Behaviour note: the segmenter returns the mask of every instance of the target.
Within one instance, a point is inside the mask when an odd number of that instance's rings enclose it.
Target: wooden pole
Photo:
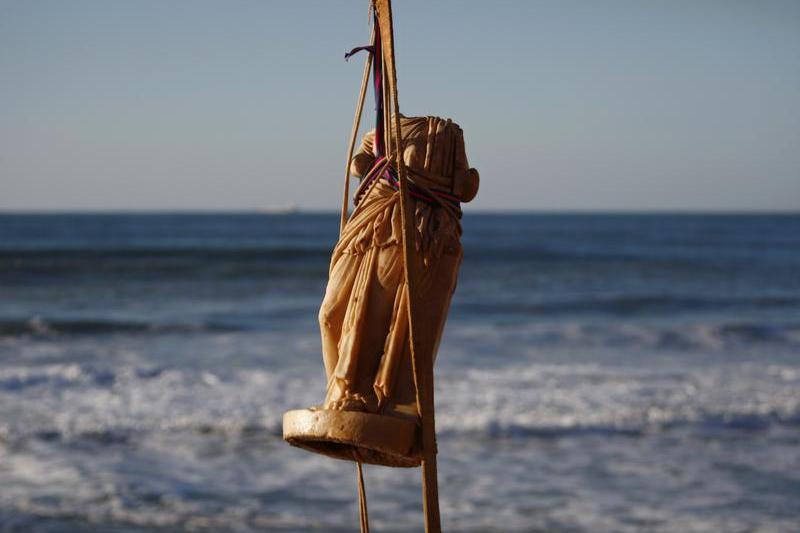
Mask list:
[[[393,154],[398,174],[402,218],[403,250],[403,258],[406,275],[406,285],[408,306],[409,338],[417,401],[421,424],[423,505],[426,533],[441,533],[439,510],[433,388],[433,354],[419,349],[420,344],[415,329],[416,320],[415,303],[417,296],[417,274],[421,266],[415,253],[415,234],[413,205],[408,196],[408,179],[402,155],[401,133],[393,35],[391,0],[374,0],[380,26],[381,40],[387,76],[388,95],[392,105],[391,111]]]

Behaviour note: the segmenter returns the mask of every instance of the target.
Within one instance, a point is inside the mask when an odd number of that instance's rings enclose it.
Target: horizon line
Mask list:
[[[0,216],[17,215],[189,215],[253,215],[276,216],[307,215],[337,215],[341,212],[337,209],[293,208],[137,208],[115,209],[72,208],[60,209],[8,209],[0,208]],[[467,210],[469,214],[480,215],[758,215],[789,216],[800,215],[800,209],[717,208],[652,208],[648,209],[628,208],[605,209],[601,208],[569,208],[497,209],[475,208]]]

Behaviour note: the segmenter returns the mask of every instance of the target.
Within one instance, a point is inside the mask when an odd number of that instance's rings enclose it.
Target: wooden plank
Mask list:
[[[433,354],[419,348],[425,336],[419,329],[420,325],[416,320],[415,306],[418,299],[417,281],[421,265],[415,253],[415,235],[413,206],[408,193],[408,180],[402,154],[397,81],[391,0],[375,0],[374,5],[379,21],[384,60],[386,66],[388,95],[392,105],[391,111],[392,137],[394,148],[392,152],[398,174],[403,228],[403,257],[406,275],[406,287],[408,297],[409,339],[416,390],[416,396],[421,422],[422,465],[425,529],[427,533],[440,533],[441,529],[439,511],[433,388]]]

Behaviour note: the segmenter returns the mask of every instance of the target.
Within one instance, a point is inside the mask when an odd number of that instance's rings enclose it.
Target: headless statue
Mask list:
[[[322,408],[330,410],[361,411],[417,420],[417,412],[410,349],[403,255],[401,207],[396,177],[385,159],[374,154],[375,131],[365,134],[358,151],[351,161],[351,172],[363,180],[355,196],[355,207],[333,252],[325,296],[319,313],[324,363],[328,381],[326,397]],[[415,302],[416,316],[423,333],[416,344],[434,359],[448,311],[462,257],[460,216],[460,202],[469,202],[477,194],[479,179],[478,171],[468,167],[462,131],[452,120],[435,117],[401,117],[401,145],[410,185],[410,197],[414,219],[414,245],[422,267],[418,283],[419,302]]]

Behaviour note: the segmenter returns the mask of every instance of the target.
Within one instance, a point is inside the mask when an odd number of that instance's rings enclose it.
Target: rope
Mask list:
[[[346,60],[359,51],[366,50],[370,52],[370,56],[366,57],[357,107],[353,122],[346,163],[340,222],[340,239],[344,231],[347,221],[349,197],[349,189],[351,173],[351,163],[360,124],[371,67],[372,63],[376,63],[374,81],[376,104],[380,93],[381,97],[381,105],[375,105],[382,112],[382,96],[383,90],[381,85],[382,73],[379,57],[381,56],[379,34],[377,30],[377,15],[375,19],[370,40],[372,45],[355,48],[345,55]],[[362,463],[358,459],[357,454],[354,450],[353,454],[357,467],[360,524],[360,533],[369,533],[369,525],[367,503]],[[376,148],[383,150],[383,139],[378,137],[376,132]],[[382,125],[383,117],[380,112],[377,123]],[[380,67],[381,75],[377,72]]]
[[[342,236],[347,220],[349,196],[349,189],[351,173],[351,162],[356,142],[363,109],[371,65],[371,58],[369,55],[365,61],[364,69],[358,102],[353,122],[347,156],[340,221],[340,237]],[[370,40],[373,44],[372,47],[360,47],[345,55],[345,60],[361,49],[368,49],[374,47],[376,36],[375,28],[373,28]]]
[[[361,533],[369,533],[369,527],[366,494],[362,463],[357,460],[358,484],[359,500],[360,522],[360,529]]]

